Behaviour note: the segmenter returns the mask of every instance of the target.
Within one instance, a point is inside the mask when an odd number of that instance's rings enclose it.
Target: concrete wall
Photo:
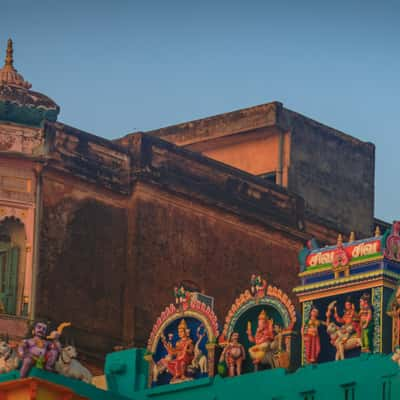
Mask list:
[[[337,225],[339,229],[345,232],[356,231],[360,237],[371,235],[373,227],[374,199],[374,180],[375,148],[373,144],[363,142],[327,127],[301,115],[287,110],[287,115],[291,131],[291,151],[288,188],[304,198],[306,207],[309,211]]]

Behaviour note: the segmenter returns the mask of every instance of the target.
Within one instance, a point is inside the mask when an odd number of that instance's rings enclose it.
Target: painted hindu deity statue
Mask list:
[[[372,345],[372,309],[370,303],[370,295],[366,293],[361,296],[360,301],[360,309],[359,313],[361,333],[361,351],[366,352],[370,352]]]
[[[355,306],[350,297],[347,297],[344,304],[344,311],[342,316],[339,315],[335,304],[334,309],[334,318],[338,323],[342,324],[342,331],[346,333],[349,336],[355,334],[359,337],[361,336],[361,332],[359,315],[355,309]]]
[[[188,379],[187,372],[187,368],[191,363],[194,357],[194,345],[192,340],[190,337],[190,331],[187,326],[186,322],[183,318],[178,325],[178,334],[179,338],[174,347],[171,341],[162,340],[164,346],[168,354],[162,361],[168,371],[172,376],[171,383],[176,383]]]
[[[174,288],[175,302],[177,306],[183,309],[187,309],[190,298],[190,293],[188,290],[187,291],[183,285],[178,286],[180,287],[176,286]]]
[[[319,312],[317,308],[312,308],[310,312],[309,318],[307,322],[303,325],[302,330],[303,341],[305,350],[305,357],[308,364],[317,363],[321,348],[319,332],[319,328],[322,324],[326,325],[325,321],[320,321],[318,318]]]
[[[400,221],[395,221],[393,224],[392,233],[387,238],[386,242],[385,257],[395,261],[400,261]]]
[[[242,371],[242,364],[246,357],[245,350],[243,346],[239,341],[239,333],[233,331],[229,342],[221,354],[220,358],[220,362],[225,361],[228,368],[228,374],[230,377],[237,376],[241,375]]]
[[[251,294],[256,297],[260,298],[266,295],[267,283],[265,279],[262,279],[260,275],[258,275],[252,274],[251,278],[250,287]]]
[[[389,310],[387,313],[392,319],[392,351],[395,351],[400,345],[400,284],[396,290],[392,301],[389,305]]]
[[[44,368],[52,371],[53,367],[52,360],[46,362],[45,357],[49,347],[49,343],[46,339],[47,329],[47,324],[43,322],[35,322],[32,332],[32,338],[23,340],[21,344],[18,348],[18,354],[22,361],[22,365],[20,371],[21,378],[26,377],[33,365],[39,368]]]
[[[260,363],[264,364],[267,363],[267,356],[271,349],[271,344],[274,339],[273,321],[270,319],[268,319],[265,310],[262,310],[258,317],[258,323],[256,331],[253,337],[251,323],[249,320],[247,328],[247,332],[248,339],[250,343],[255,343],[255,345],[251,346],[248,350],[250,356],[253,361],[255,371],[257,371]]]

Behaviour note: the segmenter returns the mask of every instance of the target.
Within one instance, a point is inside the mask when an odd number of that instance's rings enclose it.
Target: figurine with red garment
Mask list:
[[[237,376],[241,375],[242,371],[242,364],[246,357],[245,350],[243,346],[239,341],[239,333],[233,332],[230,338],[229,342],[224,348],[221,354],[219,362],[222,363],[224,360],[228,368],[228,374],[230,377]]]
[[[250,357],[253,361],[255,372],[259,369],[259,364],[269,364],[272,368],[274,365],[272,354],[272,349],[271,345],[274,339],[274,334],[273,321],[270,319],[268,319],[265,310],[262,310],[258,317],[258,323],[256,331],[253,336],[251,323],[252,322],[248,321],[247,330],[248,341],[255,344],[248,349]]]
[[[310,312],[309,318],[303,326],[301,331],[305,350],[305,358],[307,363],[312,364],[317,363],[318,359],[321,349],[320,337],[319,332],[319,327],[322,325],[326,325],[326,322],[318,319],[319,312],[317,308],[313,307]]]
[[[361,336],[361,332],[360,321],[359,316],[355,309],[355,307],[350,297],[347,297],[344,304],[344,311],[342,316],[339,315],[337,310],[336,301],[334,307],[334,318],[338,323],[342,324],[342,331],[346,332],[349,336],[355,334],[359,337]]]
[[[179,338],[174,347],[170,340],[167,342],[163,336],[161,340],[167,352],[167,356],[159,362],[161,363],[172,376],[170,383],[176,383],[191,379],[187,375],[187,369],[194,357],[194,345],[192,340],[190,337],[190,332],[184,319],[182,319],[178,326],[178,334]]]

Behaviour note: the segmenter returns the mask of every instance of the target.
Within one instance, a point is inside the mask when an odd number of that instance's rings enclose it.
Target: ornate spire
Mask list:
[[[342,234],[339,234],[337,240],[337,247],[341,247],[343,244],[343,239]]]
[[[0,69],[0,84],[11,85],[21,87],[26,89],[30,89],[32,85],[28,82],[24,80],[23,76],[19,74],[13,65],[13,43],[11,39],[8,39],[6,55],[4,67]]]
[[[355,234],[353,231],[350,233],[349,242],[354,242],[355,240]]]
[[[11,38],[9,38],[7,44],[7,49],[6,53],[5,66],[13,67],[13,43],[11,39]]]
[[[375,237],[377,237],[381,235],[381,233],[379,225],[377,225],[375,231]]]

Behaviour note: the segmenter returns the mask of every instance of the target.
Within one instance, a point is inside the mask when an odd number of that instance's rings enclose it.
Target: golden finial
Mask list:
[[[18,73],[13,64],[14,61],[13,56],[13,41],[10,39],[8,39],[6,55],[4,67],[0,68],[0,85],[2,84],[11,85],[27,89],[31,89],[31,84],[24,80],[23,76]]]
[[[377,237],[381,235],[381,231],[379,226],[377,224],[375,231],[375,237]]]
[[[353,231],[350,233],[349,242],[354,242],[355,240],[355,234]]]
[[[342,234],[339,234],[337,240],[337,245],[338,247],[342,245],[343,243],[343,239]]]
[[[7,44],[7,48],[5,62],[5,66],[11,67],[12,69],[13,65],[13,43],[11,38],[9,38]]]

